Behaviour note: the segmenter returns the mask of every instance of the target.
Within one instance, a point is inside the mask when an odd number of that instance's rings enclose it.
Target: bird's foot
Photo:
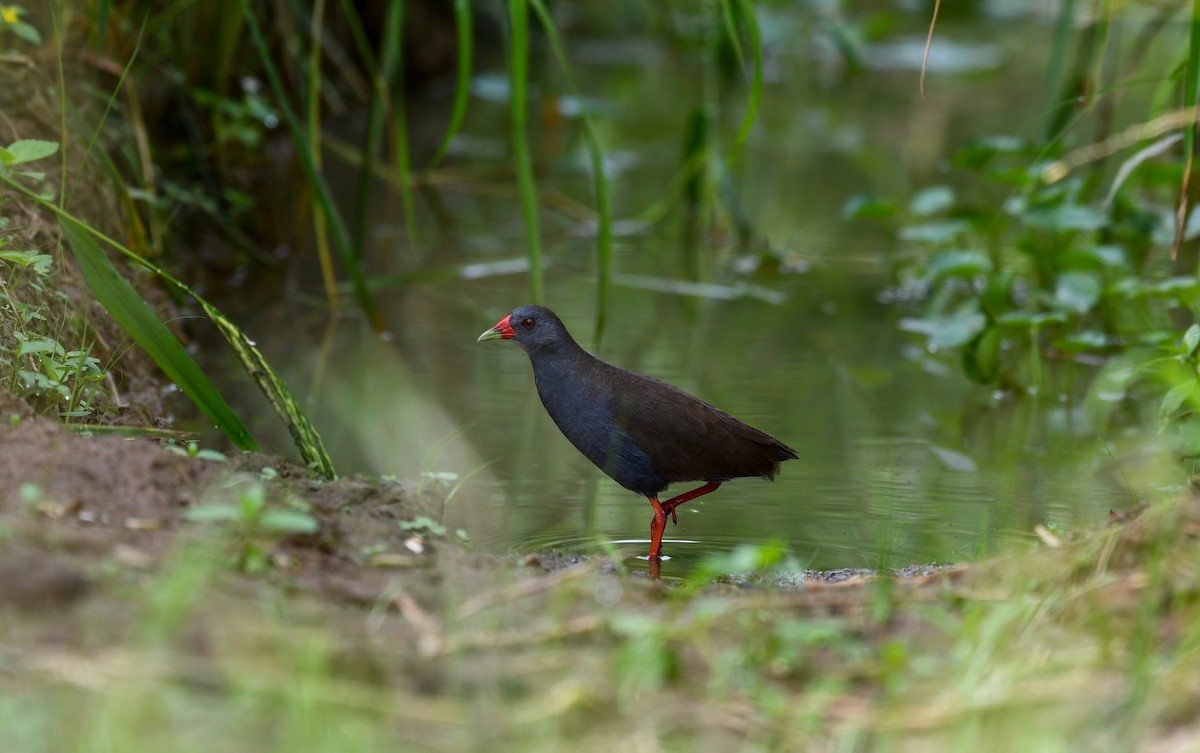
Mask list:
[[[664,509],[658,501],[656,497],[651,497],[650,501],[654,511],[654,516],[651,522],[651,542],[649,554],[649,559],[653,561],[658,559],[661,554],[663,533],[665,528],[666,516]]]

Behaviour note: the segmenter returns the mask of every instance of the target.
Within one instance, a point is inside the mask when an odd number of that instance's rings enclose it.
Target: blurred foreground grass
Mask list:
[[[777,571],[746,579],[668,585],[629,575],[602,558],[572,561],[551,554],[521,562],[426,539],[412,558],[369,556],[356,563],[301,536],[281,544],[266,572],[248,577],[229,567],[227,542],[185,527],[155,561],[118,548],[102,556],[102,574],[82,598],[12,600],[0,614],[6,638],[0,656],[0,749],[16,751],[307,751],[1004,750],[1194,750],[1200,743],[1200,613],[1200,503],[1190,497],[1152,506],[1064,540],[1044,531],[1040,549],[915,578],[856,577],[841,583],[804,582]],[[56,520],[8,517],[7,543],[54,548]]]

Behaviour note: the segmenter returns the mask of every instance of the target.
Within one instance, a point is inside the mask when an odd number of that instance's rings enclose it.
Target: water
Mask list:
[[[809,567],[880,567],[970,559],[1030,540],[1037,523],[1076,527],[1130,504],[1129,494],[1072,390],[1038,397],[996,397],[965,381],[954,358],[929,353],[896,322],[913,311],[882,301],[890,283],[891,234],[841,220],[841,206],[857,192],[910,196],[914,188],[940,179],[944,156],[970,134],[1036,130],[1041,114],[1017,81],[1037,80],[1044,61],[1027,42],[1030,29],[1049,40],[1049,26],[1023,15],[1015,21],[986,20],[990,43],[972,56],[970,28],[939,28],[954,56],[941,56],[922,103],[904,35],[869,58],[884,71],[854,78],[836,70],[836,55],[796,45],[773,46],[762,117],[734,173],[738,204],[755,229],[754,254],[735,249],[725,230],[688,240],[678,213],[648,225],[643,212],[668,193],[679,162],[685,114],[700,98],[696,61],[653,40],[579,39],[576,70],[600,117],[619,223],[616,249],[618,280],[601,357],[671,382],[780,438],[800,452],[773,483],[741,479],[679,509],[679,526],[667,525],[665,574],[683,574],[706,556],[744,544],[779,542]],[[307,405],[341,473],[396,474],[451,491],[446,522],[467,529],[475,546],[488,551],[598,551],[615,544],[632,556],[646,552],[650,505],[600,474],[564,440],[537,401],[526,355],[510,342],[475,343],[477,335],[527,298],[518,209],[509,175],[482,170],[438,190],[447,226],[422,216],[423,252],[405,253],[398,198],[379,187],[372,264],[408,281],[377,290],[390,336],[381,339],[353,318],[330,330],[312,265],[301,265],[294,283],[261,301],[224,301]],[[594,308],[591,226],[543,204],[548,301],[584,346],[591,346]],[[591,196],[577,132],[558,118],[543,118],[536,142],[544,195]],[[483,71],[466,133],[457,143],[456,164],[490,163],[507,149],[503,78]],[[251,428],[264,444],[287,447],[287,436],[247,384],[243,403],[257,413]],[[736,124],[744,90],[731,86],[718,119]],[[779,9],[767,39],[804,24]],[[439,100],[432,99],[426,141],[440,136]],[[980,84],[978,76],[999,62],[1007,71]],[[539,89],[548,97],[558,79],[549,75]]]

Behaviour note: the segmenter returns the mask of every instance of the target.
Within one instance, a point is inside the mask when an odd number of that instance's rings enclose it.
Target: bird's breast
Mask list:
[[[622,414],[615,396],[593,380],[583,379],[560,368],[539,367],[535,364],[535,383],[541,400],[547,412],[563,434],[583,455],[625,488],[646,495],[655,494],[666,488],[667,482],[655,472],[650,457],[632,440],[627,424],[634,417]]]

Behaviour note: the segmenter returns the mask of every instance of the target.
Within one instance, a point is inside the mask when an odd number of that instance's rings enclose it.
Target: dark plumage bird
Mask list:
[[[677,521],[674,511],[679,505],[713,491],[729,479],[758,476],[771,480],[779,471],[781,461],[798,458],[795,451],[773,437],[664,382],[611,365],[589,354],[574,341],[560,319],[550,309],[533,305],[517,308],[477,340],[512,339],[527,352],[532,364],[536,387],[545,409],[569,441],[592,462],[622,486],[648,498],[655,512],[651,525],[650,560],[658,561],[667,514]],[[701,481],[704,485],[661,503],[658,497],[671,483]]]

